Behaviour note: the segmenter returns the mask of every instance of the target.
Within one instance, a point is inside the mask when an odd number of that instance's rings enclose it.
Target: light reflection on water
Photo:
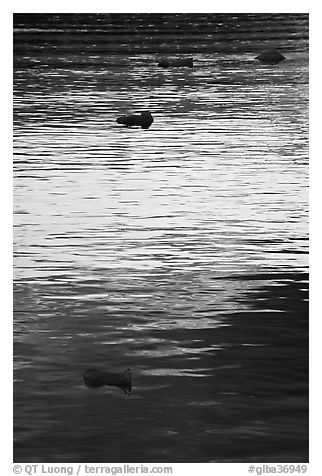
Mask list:
[[[24,51],[18,36],[15,72],[14,242],[15,246],[15,461],[111,461],[306,461],[306,341],[308,174],[307,51],[296,32],[303,27],[300,16],[293,34],[284,38],[287,60],[274,67],[257,64],[248,32],[238,45],[219,35],[221,51],[210,52],[206,38],[190,43],[189,34],[182,43],[174,41],[173,49],[193,44],[194,69],[162,70],[156,67],[156,54],[138,50],[135,41],[128,55],[113,52],[106,57],[96,36],[76,47],[73,34],[59,52],[50,35],[39,51],[39,39],[30,40],[30,52]],[[118,370],[132,369],[135,384],[130,398],[110,387],[93,392],[82,385],[83,370],[97,366]],[[156,119],[149,130],[120,128],[114,121],[119,114],[148,108]],[[126,35],[118,47],[127,46]],[[167,46],[155,38],[161,49]],[[105,47],[115,48],[114,40]]]

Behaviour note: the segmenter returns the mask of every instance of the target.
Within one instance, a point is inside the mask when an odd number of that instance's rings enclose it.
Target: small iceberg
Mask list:
[[[193,66],[193,58],[183,58],[171,59],[167,58],[162,60],[158,62],[158,66],[165,68],[178,67],[188,67],[192,68]]]
[[[98,388],[104,386],[104,385],[113,386],[120,388],[128,395],[130,394],[132,387],[132,381],[130,368],[121,373],[114,373],[108,372],[104,370],[98,369],[87,369],[84,375],[84,382],[86,386],[94,388]]]
[[[147,129],[150,127],[154,120],[150,112],[149,111],[145,111],[138,115],[123,115],[116,119],[116,122],[119,124],[125,125],[126,127],[139,126],[143,129]]]
[[[261,63],[274,65],[279,63],[285,59],[287,59],[276,49],[268,49],[266,50],[265,50],[254,59],[256,59],[261,62]]]

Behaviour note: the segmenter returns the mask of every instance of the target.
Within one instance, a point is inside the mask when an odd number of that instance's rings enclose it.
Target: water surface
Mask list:
[[[16,462],[308,462],[307,397],[308,298],[308,17],[304,15],[34,15],[16,14],[14,29],[14,341],[15,345],[14,378],[14,457]],[[116,388],[89,389],[83,386],[83,371],[96,366],[116,371],[131,367],[135,386],[129,398]],[[149,130],[122,128],[114,122],[120,114],[150,109],[155,120]],[[260,65],[254,58],[263,47],[279,45],[287,60],[275,66]],[[195,68],[162,69],[156,66],[160,56],[193,55]]]

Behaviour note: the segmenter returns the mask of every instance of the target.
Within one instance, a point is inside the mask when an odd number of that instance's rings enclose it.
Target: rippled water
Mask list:
[[[308,18],[304,15],[244,15],[64,15],[15,15],[14,52],[14,272],[15,388],[14,393],[15,461],[70,462],[185,462],[308,461],[307,400],[308,132]],[[85,369],[97,366],[118,372],[131,367],[135,385],[129,398],[115,388],[87,389],[81,380]],[[150,109],[155,121],[149,130],[121,128],[114,119],[121,114]],[[158,57],[183,54],[194,55],[194,68],[158,69]],[[279,46],[287,59],[276,66],[261,65],[253,58],[267,45]]]

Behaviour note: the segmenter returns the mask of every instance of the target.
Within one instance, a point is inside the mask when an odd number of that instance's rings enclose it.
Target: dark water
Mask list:
[[[225,15],[14,15],[14,227],[15,257],[14,280],[14,460],[20,462],[307,462],[308,454],[308,15]],[[91,391],[83,385],[83,371],[95,365],[115,372],[131,367],[135,386],[129,397],[113,386]],[[114,121],[119,114],[149,109],[156,120],[149,130],[120,128]],[[193,55],[195,68],[159,69],[156,64],[159,56]],[[261,65],[253,58],[266,46],[279,46],[287,59],[276,66]]]

